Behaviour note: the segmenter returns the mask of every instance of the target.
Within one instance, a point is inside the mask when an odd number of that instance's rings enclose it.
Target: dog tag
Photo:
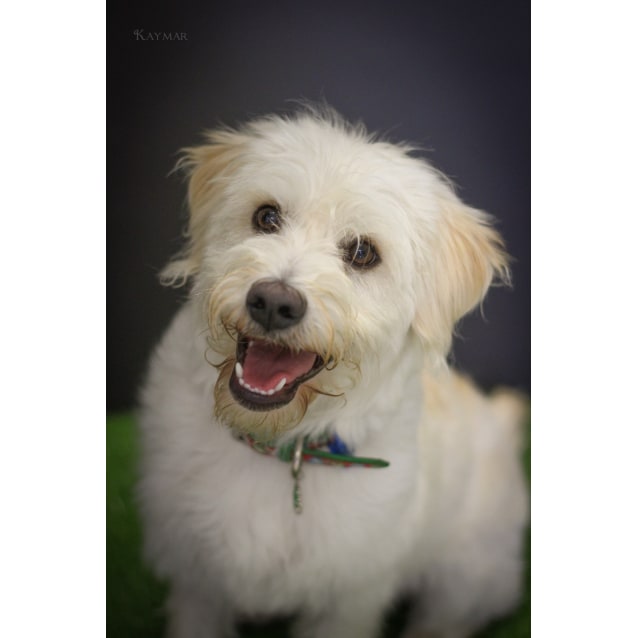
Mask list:
[[[303,510],[302,505],[299,479],[295,477],[294,481],[293,494],[293,506],[296,514],[301,514]]]
[[[295,443],[293,455],[291,472],[294,480],[293,493],[293,507],[296,514],[301,514],[303,510],[302,505],[301,492],[300,487],[301,469],[303,458],[303,437],[298,437]]]

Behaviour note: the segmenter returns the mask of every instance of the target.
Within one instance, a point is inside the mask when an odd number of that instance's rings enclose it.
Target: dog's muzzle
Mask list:
[[[271,410],[284,406],[293,400],[299,387],[320,372],[325,365],[323,358],[315,352],[304,350],[293,350],[280,343],[281,338],[276,342],[267,338],[269,333],[276,333],[280,338],[283,331],[298,324],[305,316],[307,305],[305,297],[295,288],[279,280],[264,279],[253,284],[246,297],[246,307],[251,318],[264,330],[266,338],[256,338],[246,335],[239,335],[236,352],[236,363],[229,382],[231,392],[236,400],[246,408],[257,411]]]

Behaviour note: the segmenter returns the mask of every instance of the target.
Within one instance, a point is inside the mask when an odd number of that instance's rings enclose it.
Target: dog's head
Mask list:
[[[210,345],[219,356],[220,374],[215,388],[216,414],[229,425],[267,439],[298,424],[317,395],[347,395],[374,378],[382,384],[410,335],[415,333],[431,361],[445,361],[456,321],[480,302],[495,277],[507,278],[507,261],[499,235],[490,227],[488,216],[461,203],[445,179],[421,159],[412,156],[409,148],[374,140],[362,128],[349,126],[336,117],[305,113],[291,119],[272,117],[255,121],[238,130],[219,130],[208,134],[206,144],[186,150],[181,163],[190,176],[188,246],[163,272],[164,282],[176,284],[193,278],[193,294],[204,302],[210,331]]]

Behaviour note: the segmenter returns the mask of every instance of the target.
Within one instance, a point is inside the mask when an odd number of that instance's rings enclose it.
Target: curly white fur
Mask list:
[[[181,164],[189,173],[189,246],[163,271],[166,283],[192,282],[191,295],[155,351],[142,395],[141,424],[143,454],[139,490],[145,525],[147,554],[159,575],[170,580],[170,633],[178,638],[231,636],[236,618],[293,613],[295,637],[350,638],[375,636],[385,611],[398,594],[408,592],[416,601],[407,634],[413,636],[463,637],[514,606],[519,592],[521,535],[527,516],[526,494],[518,463],[521,402],[510,393],[486,397],[444,366],[456,320],[480,302],[494,278],[507,279],[507,256],[486,215],[462,204],[445,179],[407,148],[375,140],[360,127],[350,127],[332,114],[303,113],[293,118],[270,117],[253,122],[241,129],[211,132],[204,146],[187,149]],[[289,405],[259,413],[240,404],[227,387],[235,362],[236,338],[244,333],[268,339],[291,349],[314,351],[330,364],[301,387]],[[300,516],[293,511],[290,466],[272,457],[262,456],[231,436],[233,428],[282,443],[302,435],[338,434],[359,455],[388,459],[389,468],[367,470],[308,465],[301,480],[305,509]],[[269,335],[250,318],[245,299],[252,284],[264,278],[284,281],[307,298],[307,313],[297,325]],[[374,242],[382,261],[373,268],[357,270],[343,260],[343,246],[363,236]],[[280,230],[270,234],[257,233],[251,223],[253,212],[264,203],[276,205],[283,216]]]

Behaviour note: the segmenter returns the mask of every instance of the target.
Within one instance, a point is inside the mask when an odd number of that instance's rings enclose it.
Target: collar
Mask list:
[[[247,444],[255,451],[266,455],[275,456],[284,462],[291,463],[291,470],[294,481],[293,498],[293,508],[298,515],[302,512],[302,504],[299,480],[301,476],[301,467],[303,462],[333,466],[350,467],[382,468],[387,467],[391,464],[383,459],[354,456],[352,452],[338,435],[334,434],[313,440],[309,436],[304,437],[300,436],[286,444],[277,446],[276,442],[263,443],[246,434],[233,432],[234,438]]]

